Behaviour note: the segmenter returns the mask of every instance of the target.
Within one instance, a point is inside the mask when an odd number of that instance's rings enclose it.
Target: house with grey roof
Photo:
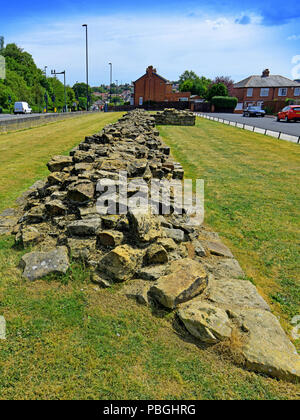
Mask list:
[[[233,96],[237,96],[239,104],[243,104],[244,108],[250,105],[264,105],[265,102],[274,101],[284,101],[288,98],[293,99],[300,99],[300,83],[298,82],[279,75],[271,75],[269,70],[267,69],[263,71],[261,76],[253,75],[235,84],[233,90]]]

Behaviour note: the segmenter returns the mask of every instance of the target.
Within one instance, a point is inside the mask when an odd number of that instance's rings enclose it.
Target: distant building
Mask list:
[[[133,102],[135,106],[140,106],[147,101],[162,102],[190,101],[191,92],[173,92],[173,87],[171,82],[156,73],[158,72],[152,67],[154,66],[149,66],[146,70],[146,73],[134,82],[134,93]]]
[[[249,105],[255,105],[262,106],[264,102],[275,101],[283,101],[287,98],[296,99],[300,99],[300,83],[279,75],[271,75],[269,70],[267,69],[263,71],[262,76],[251,76],[233,85],[233,96],[237,96],[239,104],[245,107]]]

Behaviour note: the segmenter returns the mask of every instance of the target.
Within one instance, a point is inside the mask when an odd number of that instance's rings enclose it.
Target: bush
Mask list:
[[[214,96],[211,101],[212,104],[214,105],[216,110],[224,109],[225,110],[233,110],[236,108],[238,101],[239,100],[235,97],[219,96]]]
[[[286,105],[291,105],[295,104],[295,100],[292,98],[286,98],[285,101]]]

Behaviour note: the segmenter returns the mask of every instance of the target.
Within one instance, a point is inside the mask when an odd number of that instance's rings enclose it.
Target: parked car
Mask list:
[[[264,117],[265,115],[267,113],[258,106],[249,106],[244,110],[243,115],[245,117],[259,117],[257,116]]]
[[[300,105],[289,105],[282,109],[282,111],[278,113],[277,120],[278,122],[282,120],[286,121],[284,122],[295,121],[300,121]]]
[[[14,114],[30,114],[32,113],[32,109],[30,107],[27,102],[15,102],[14,107]]]

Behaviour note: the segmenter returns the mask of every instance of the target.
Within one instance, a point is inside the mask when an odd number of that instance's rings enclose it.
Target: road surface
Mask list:
[[[275,117],[267,117],[267,116],[263,118],[259,117],[244,117],[240,114],[218,113],[200,113],[208,116],[213,117],[224,119],[228,121],[237,122],[241,124],[244,124],[256,127],[286,134],[294,136],[300,136],[300,122],[294,123],[296,122],[291,122],[287,123],[283,122],[277,122]]]

